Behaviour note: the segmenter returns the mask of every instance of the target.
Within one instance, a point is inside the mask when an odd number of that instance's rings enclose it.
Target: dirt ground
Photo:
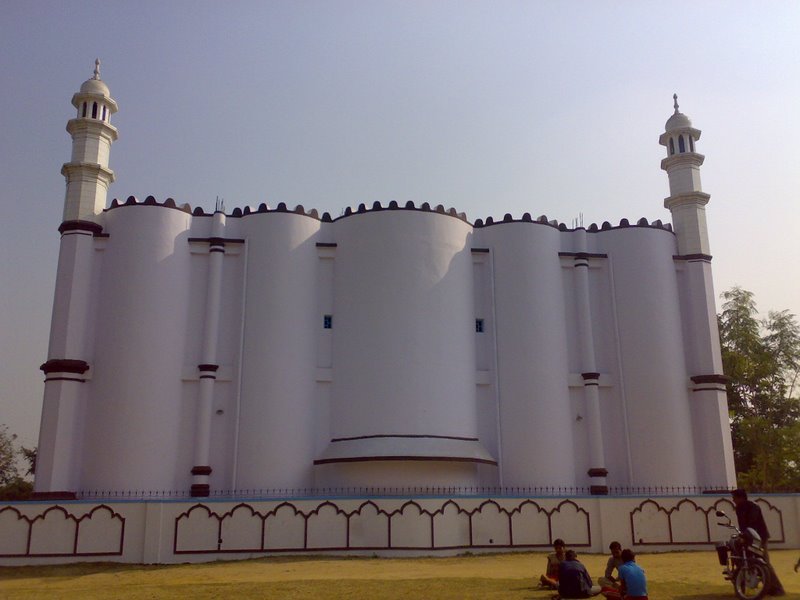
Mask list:
[[[11,600],[47,599],[162,599],[322,599],[326,600],[363,599],[473,599],[548,600],[553,593],[538,589],[535,580],[545,567],[544,553],[515,553],[511,554],[470,555],[447,558],[382,558],[282,557],[188,565],[158,566],[122,565],[113,563],[27,567],[0,567],[0,598]],[[732,585],[722,579],[716,553],[705,552],[642,554],[636,560],[647,572],[649,597],[653,600],[714,600],[734,597]],[[800,551],[771,551],[772,561],[787,591],[787,599],[800,599],[800,574],[792,570]],[[579,556],[594,578],[602,574],[606,557],[588,554]]]

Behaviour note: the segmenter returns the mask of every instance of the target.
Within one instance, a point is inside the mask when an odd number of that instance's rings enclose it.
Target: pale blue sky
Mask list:
[[[516,2],[506,1],[86,2],[0,2],[0,132],[0,250],[5,258],[0,264],[0,418],[28,444],[36,443],[43,386],[38,366],[46,357],[64,186],[59,167],[70,158],[70,138],[63,128],[74,113],[69,98],[91,74],[95,57],[102,59],[102,75],[121,109],[113,120],[121,135],[112,148],[111,165],[118,177],[108,198],[152,195],[211,208],[216,196],[224,197],[228,209],[282,201],[339,215],[346,206],[389,200],[440,203],[466,212],[470,220],[529,212],[569,223],[582,212],[585,222],[670,218],[661,203],[668,194],[667,177],[658,167],[664,151],[657,142],[677,91],[682,109],[704,133],[696,149],[707,156],[702,172],[704,190],[711,194],[708,216],[717,292],[738,284],[755,292],[760,308],[800,310],[798,222],[800,189],[800,2]]]

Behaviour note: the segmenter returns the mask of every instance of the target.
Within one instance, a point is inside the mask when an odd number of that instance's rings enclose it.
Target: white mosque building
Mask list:
[[[684,486],[706,489],[736,484],[717,326],[705,208],[709,198],[700,185],[699,131],[676,105],[658,142],[667,150],[660,167],[668,173],[672,225],[645,221],[572,228],[540,217],[469,222],[463,213],[422,204],[360,206],[337,218],[298,206],[206,212],[166,199],[106,203],[108,186],[115,180],[108,158],[118,130],[110,122],[118,107],[99,73],[100,64],[71,100],[77,112],[66,126],[73,140],[72,158],[63,166],[66,188],[49,352],[44,364],[45,388],[35,488],[39,498],[70,498],[89,490],[174,490],[200,497],[223,491],[344,487],[403,488],[468,487],[581,489],[603,495],[617,487]]]

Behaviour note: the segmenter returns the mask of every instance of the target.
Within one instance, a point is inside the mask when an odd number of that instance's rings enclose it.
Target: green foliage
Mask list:
[[[14,442],[17,436],[13,434],[9,434],[7,426],[3,424],[0,427],[0,486],[4,486],[10,483],[18,475],[17,470],[17,453]]]
[[[735,287],[721,295],[725,301],[722,313],[718,316],[724,372],[731,378],[728,388],[728,399],[738,480],[740,485],[762,491],[774,491],[784,489],[800,489],[800,399],[795,397],[797,378],[800,371],[800,330],[794,316],[787,311],[770,312],[766,319],[759,319],[753,294],[739,287]]]
[[[35,463],[36,449],[16,448],[15,442],[18,437],[14,434],[10,434],[6,425],[2,424],[0,428],[0,500],[23,500],[29,498],[33,489],[32,483],[20,475],[18,461],[19,457],[28,462],[29,467],[26,475],[32,474]]]

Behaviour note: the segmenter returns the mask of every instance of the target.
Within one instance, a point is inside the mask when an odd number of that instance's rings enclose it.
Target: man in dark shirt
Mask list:
[[[770,571],[770,582],[767,594],[774,596],[784,596],[785,592],[782,585],[769,561],[768,550],[768,546],[769,532],[760,507],[753,501],[748,500],[747,493],[744,489],[739,488],[732,492],[732,497],[735,507],[739,529],[743,531],[747,528],[751,528],[755,530],[761,539],[761,546]]]
[[[565,558],[559,565],[558,591],[560,597],[564,599],[583,598],[588,598],[600,592],[600,586],[593,586],[592,581],[584,565],[577,560],[577,553],[573,550],[567,550],[565,554]]]

